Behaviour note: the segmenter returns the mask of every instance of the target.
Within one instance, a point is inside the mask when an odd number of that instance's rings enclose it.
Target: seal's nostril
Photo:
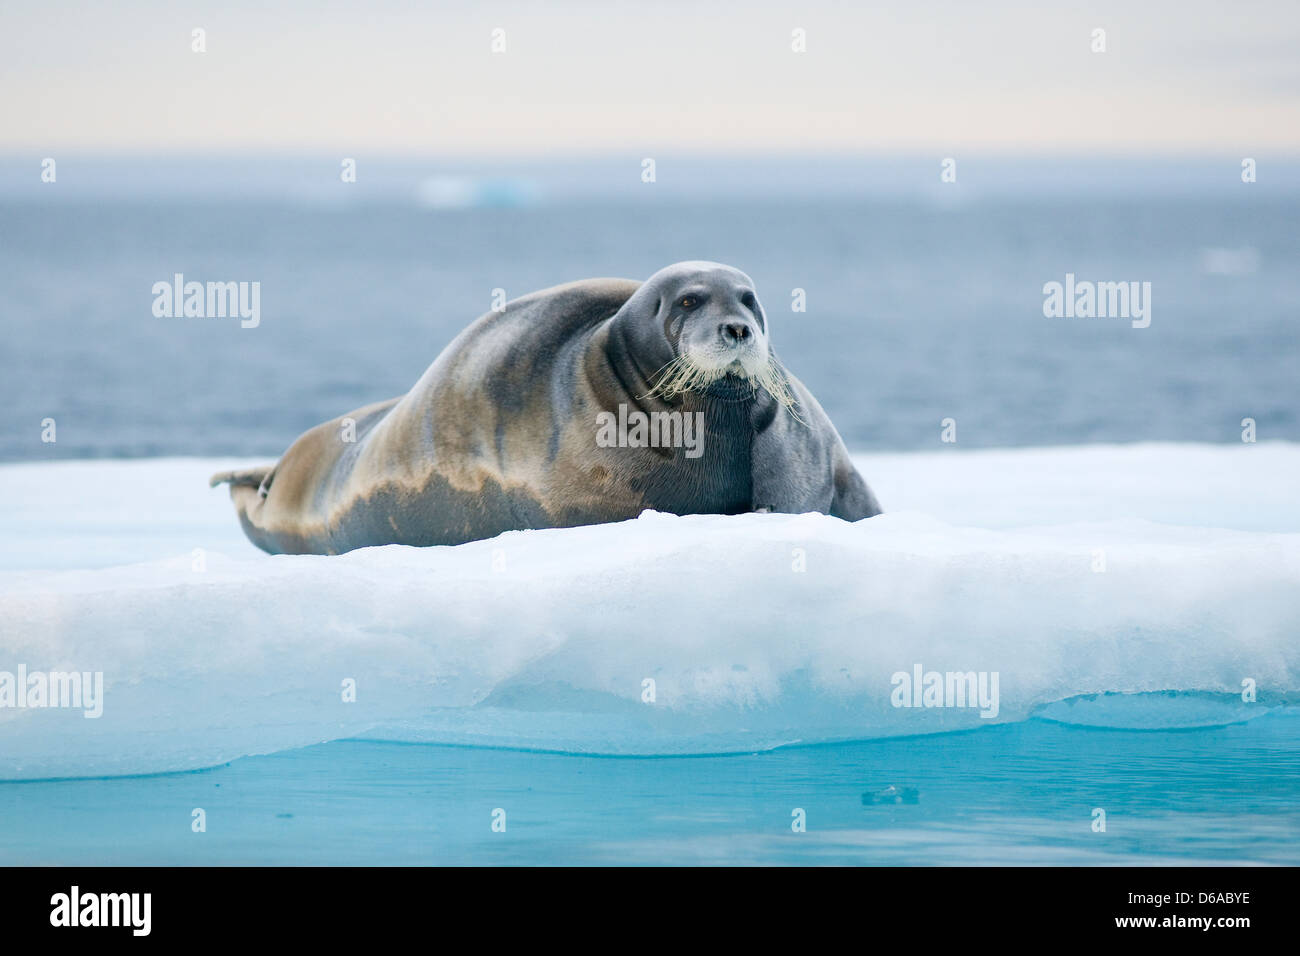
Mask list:
[[[719,327],[719,331],[724,341],[733,342],[739,342],[743,341],[749,337],[750,331],[748,325],[744,323],[724,323]]]

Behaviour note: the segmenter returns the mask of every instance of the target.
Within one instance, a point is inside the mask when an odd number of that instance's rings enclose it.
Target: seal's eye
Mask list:
[[[684,296],[679,302],[679,306],[683,309],[693,309],[698,303],[698,299],[693,296]]]
[[[756,305],[756,300],[753,293],[746,291],[741,298],[741,303],[748,309],[753,310]]]

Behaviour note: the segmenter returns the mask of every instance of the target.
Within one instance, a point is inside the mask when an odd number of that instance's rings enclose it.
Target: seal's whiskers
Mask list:
[[[727,366],[710,369],[700,366],[687,355],[682,353],[660,369],[650,390],[645,397],[657,397],[671,399],[685,392],[701,389],[725,376],[727,372]],[[748,376],[747,381],[756,392],[760,387],[798,421],[803,422],[796,409],[797,401],[784,374],[782,366],[770,355],[753,376]]]

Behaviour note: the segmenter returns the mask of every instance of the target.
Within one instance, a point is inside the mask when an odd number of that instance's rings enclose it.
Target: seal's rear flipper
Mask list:
[[[257,488],[264,498],[270,483],[270,478],[275,466],[270,465],[246,469],[222,472],[212,475],[209,483],[211,488],[228,482],[232,487],[247,486]]]

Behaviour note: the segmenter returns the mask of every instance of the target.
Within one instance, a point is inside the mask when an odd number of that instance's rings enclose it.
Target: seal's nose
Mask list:
[[[719,333],[725,344],[732,345],[741,344],[747,340],[751,333],[748,324],[741,322],[727,322],[719,325]]]

